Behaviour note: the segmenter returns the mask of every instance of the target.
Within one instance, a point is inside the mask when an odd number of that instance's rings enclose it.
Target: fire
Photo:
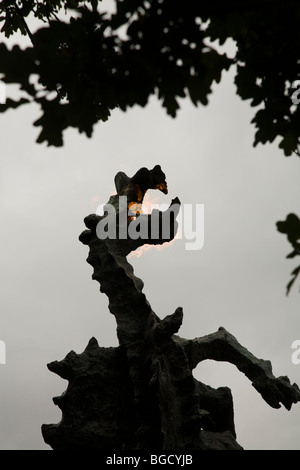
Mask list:
[[[166,196],[163,194],[155,190],[148,190],[145,195],[142,204],[138,203],[131,203],[130,208],[132,211],[137,212],[141,214],[151,214],[154,207],[164,211],[168,209],[170,203],[166,203]],[[178,237],[178,231],[173,240],[164,243],[160,245],[145,244],[129,254],[127,258],[140,258],[142,255],[151,250],[155,250],[160,251],[167,248],[171,247],[175,242]],[[159,189],[165,192],[167,188],[165,184],[160,184],[154,189]]]
[[[128,258],[139,258],[145,253],[155,247],[152,245],[143,245],[133,252],[131,252],[128,256]]]
[[[167,210],[170,204],[166,203],[166,195],[156,190],[149,190],[143,195],[141,191],[138,191],[138,186],[135,190],[136,201],[131,201],[127,204],[128,210],[128,217],[132,220],[141,214],[150,215],[154,208],[163,211]],[[152,249],[160,251],[173,245],[177,237],[177,233],[173,240],[156,245],[150,244],[145,244],[129,254],[127,258],[139,258],[145,253]],[[91,203],[93,206],[103,198],[97,194],[91,198]],[[105,204],[100,204],[97,209],[96,213],[99,215],[103,215]],[[166,185],[161,184],[157,185],[157,189],[162,189],[166,190]],[[117,196],[116,191],[110,191],[110,196]]]
[[[167,204],[161,204],[161,195],[154,190],[148,190],[145,194],[143,200],[142,199],[138,193],[137,202],[130,202],[128,205],[128,209],[132,212],[136,214],[151,214],[153,207],[155,207],[159,205],[162,206],[166,206],[162,209],[164,210],[166,209],[170,206]],[[130,217],[132,221],[134,217]],[[164,187],[163,185],[160,186]]]
[[[165,200],[165,196],[164,196],[160,193],[154,190],[148,190],[145,195],[143,200],[142,207],[142,213],[147,214],[151,214],[154,205],[154,207],[155,207],[159,205],[160,207],[164,205],[166,210],[168,206],[169,208],[169,204],[166,204]]]
[[[142,209],[142,204],[138,202],[130,202],[128,205],[128,207],[129,211],[136,215],[132,216],[130,216],[131,221],[132,220],[138,215],[144,213]]]
[[[152,245],[146,244],[140,247],[136,250],[128,255],[128,258],[139,258],[144,254],[152,249],[154,249],[158,251],[162,251],[163,249],[168,248],[174,244],[175,242],[176,237],[175,235],[174,239],[169,242],[166,242],[161,245]]]
[[[97,203],[101,200],[101,196],[100,196],[97,194],[93,196],[90,201],[92,207],[94,207],[96,203]]]

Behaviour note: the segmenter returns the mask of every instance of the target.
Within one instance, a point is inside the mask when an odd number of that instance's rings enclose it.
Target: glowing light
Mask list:
[[[145,193],[144,198],[142,204],[137,203],[133,203],[129,206],[131,210],[138,209],[138,212],[142,214],[151,214],[153,209],[158,209],[162,211],[169,209],[169,203],[166,203],[166,196],[155,189],[160,189],[161,191],[166,190],[166,185],[160,184],[153,190],[149,190]],[[177,237],[177,233],[173,240],[169,242],[165,242],[162,244],[153,245],[151,244],[145,244],[129,254],[127,258],[140,258],[144,254],[151,250],[161,251],[173,245]],[[137,210],[134,211],[137,212]]]
[[[159,245],[152,245],[146,244],[140,247],[136,250],[132,252],[128,255],[128,258],[140,258],[142,255],[151,250],[161,251],[167,248],[170,248],[175,242],[176,237],[175,235],[174,239],[168,242],[164,242],[163,244]]]
[[[92,207],[101,200],[101,196],[100,196],[97,194],[93,196],[90,201]]]

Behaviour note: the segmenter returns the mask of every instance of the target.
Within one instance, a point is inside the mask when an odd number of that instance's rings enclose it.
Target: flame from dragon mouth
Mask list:
[[[169,208],[169,204],[162,202],[162,196],[157,191],[153,190],[148,190],[142,198],[137,201],[131,201],[128,205],[128,209],[133,213],[138,214],[136,215],[143,214],[151,214],[153,207],[157,208],[159,206],[165,205],[165,209]],[[160,184],[154,189],[160,189],[160,187],[164,188],[167,185]],[[131,217],[132,220],[135,217]]]
[[[148,190],[145,194],[142,203],[131,203],[129,206],[131,211],[142,214],[151,214],[153,207],[165,206],[165,209],[160,209],[163,210],[168,209],[169,205],[165,200],[165,196],[163,196],[155,190]],[[154,245],[146,244],[141,246],[134,251],[130,252],[127,258],[139,258],[148,251],[152,250],[160,251],[173,245],[177,237],[177,233],[174,238],[170,242],[165,242],[161,245]],[[164,184],[160,184],[154,189],[160,189],[165,195],[166,185]]]
[[[171,241],[167,242],[165,242],[161,245],[150,245],[146,244],[141,246],[137,249],[136,250],[131,252],[127,257],[128,258],[140,258],[142,255],[151,250],[162,251],[162,250],[171,246],[175,243],[176,237],[176,235]]]
[[[100,196],[97,194],[96,194],[91,198],[90,203],[93,208],[101,199],[101,196]]]

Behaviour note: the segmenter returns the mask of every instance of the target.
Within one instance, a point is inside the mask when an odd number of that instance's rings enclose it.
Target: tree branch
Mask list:
[[[30,30],[24,17],[21,10],[17,4],[16,2],[14,6],[16,12],[20,18],[27,33],[30,39],[32,44],[34,45],[34,42],[33,35]]]

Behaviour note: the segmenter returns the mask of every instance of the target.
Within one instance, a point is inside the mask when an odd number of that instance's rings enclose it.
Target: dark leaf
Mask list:
[[[210,91],[210,87],[208,89],[203,86],[203,82],[199,77],[195,76],[191,76],[188,81],[187,85],[191,101],[192,101],[195,106],[197,106],[200,101],[203,105],[208,105],[208,100],[207,96]]]
[[[173,117],[177,116],[176,115],[176,112],[180,107],[174,96],[170,95],[166,95],[164,99],[162,105],[167,109],[167,113]]]
[[[300,220],[297,215],[296,215],[292,213],[287,216],[285,221],[281,221],[277,222],[277,228],[279,232],[287,234],[289,241],[292,243],[296,242],[300,237]]]
[[[279,145],[279,147],[283,149],[284,151],[285,156],[290,156],[297,150],[299,142],[299,136],[293,133],[289,132],[285,134]]]
[[[291,280],[287,285],[286,291],[286,295],[288,295],[299,274],[300,274],[300,266],[299,266],[293,270],[291,274],[293,276]]]
[[[294,250],[285,257],[289,258],[293,258],[298,255],[300,255],[300,249],[296,249]]]
[[[40,143],[47,142],[48,147],[51,145],[59,147],[63,145],[63,136],[62,138],[63,130],[67,127],[65,107],[66,109],[66,105],[60,104],[58,100],[49,101],[45,99],[40,100],[40,101],[43,112],[42,116],[34,122],[34,126],[41,126],[42,130],[37,138],[37,142]]]
[[[1,104],[0,105],[0,112],[4,112],[8,110],[6,109],[15,109],[22,105],[31,102],[27,99],[26,98],[22,98],[18,101],[13,100],[9,98],[7,98],[5,103]]]

